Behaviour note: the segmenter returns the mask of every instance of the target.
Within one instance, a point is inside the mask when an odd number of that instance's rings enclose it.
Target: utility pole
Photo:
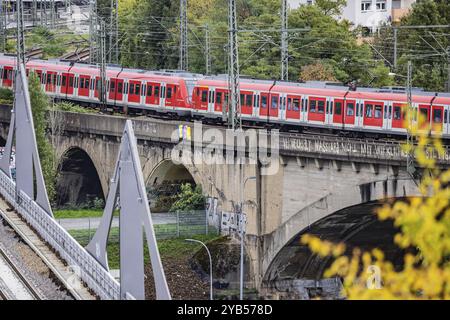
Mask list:
[[[447,49],[447,92],[450,92],[450,46],[448,46]]]
[[[288,64],[289,60],[288,49],[288,9],[287,0],[281,0],[281,56],[281,80],[288,81]]]
[[[179,62],[179,69],[182,70],[188,70],[188,50],[187,17],[187,0],[180,0],[180,35]]]
[[[209,27],[207,23],[205,26],[205,53],[206,71],[206,75],[208,75],[211,73],[211,69],[210,42]]]
[[[33,0],[32,5],[32,22],[33,26],[36,26],[37,24],[37,0]]]
[[[412,97],[412,62],[408,60],[407,71],[407,120],[408,124],[407,133],[407,144],[408,148],[407,161],[407,172],[415,182],[416,180],[416,170],[414,164],[414,137],[412,133],[415,118],[413,102]]]
[[[51,29],[54,29],[55,27],[55,20],[56,22],[55,15],[55,0],[51,0],[50,3],[50,11],[51,9],[50,20],[51,18],[50,25]]]
[[[103,111],[106,107],[106,72],[106,37],[105,22],[101,20],[100,25],[100,33],[101,31],[100,40],[100,66],[101,76],[99,97]]]
[[[6,13],[4,9],[4,2],[5,1],[1,0],[0,5],[0,50],[1,52],[5,52],[6,42],[6,35],[7,37],[6,30],[6,24],[4,20],[4,16],[6,16]]]
[[[23,64],[25,67],[25,47],[24,26],[23,4],[23,0],[17,0],[16,2],[17,6],[16,10],[17,18],[17,40],[16,38],[17,44],[17,62],[16,71],[18,72],[20,64]]]
[[[118,45],[118,0],[111,0],[110,23],[109,47],[109,51],[108,58],[109,63],[118,63],[118,52],[119,54]]]
[[[228,74],[229,88],[229,99],[230,105],[231,117],[229,118],[231,121],[231,126],[234,131],[237,127],[241,128],[242,122],[241,123],[240,101],[240,97],[239,80],[240,74],[239,70],[238,49],[237,33],[236,0],[229,0],[229,11],[228,15],[229,21],[229,65],[228,69],[229,75]]]
[[[90,55],[89,59],[91,64],[95,62],[97,60],[96,58],[96,54],[97,32],[97,11],[96,0],[90,0],[89,7],[89,18],[90,22],[89,29],[89,41]]]
[[[48,23],[47,18],[47,0],[41,0],[41,17],[42,25],[47,26]]]
[[[398,31],[397,27],[395,27],[393,28],[394,38],[394,63],[393,61],[394,70],[398,69],[397,68],[397,58],[398,54],[397,50],[398,46]]]

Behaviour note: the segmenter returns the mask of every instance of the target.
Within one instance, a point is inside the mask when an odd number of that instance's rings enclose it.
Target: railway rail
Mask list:
[[[2,248],[0,248],[0,265],[3,261],[3,267],[8,268],[15,279],[17,283],[17,286],[25,289],[27,291],[22,294],[22,298],[28,296],[33,300],[43,300],[43,298],[39,292],[35,289],[33,284],[30,283],[22,273],[17,265],[13,262]],[[8,294],[7,294],[5,289],[0,288],[0,299],[5,300],[19,299],[19,297],[12,297]],[[5,273],[0,274],[0,278],[7,276]]]

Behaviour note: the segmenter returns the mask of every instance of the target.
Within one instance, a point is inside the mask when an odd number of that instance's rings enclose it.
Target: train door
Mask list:
[[[448,134],[450,133],[449,131],[450,127],[449,123],[449,109],[450,105],[449,107],[448,105],[444,107],[444,113],[443,130],[443,134]]]
[[[444,107],[442,106],[432,106],[432,115],[431,119],[432,123],[432,130],[436,132],[442,132],[443,127]]]
[[[160,97],[159,99],[160,91],[160,87],[159,83],[157,83],[147,82],[146,89],[146,96],[145,103],[149,105],[159,105]]]
[[[253,105],[252,116],[253,118],[257,118],[259,113],[260,98],[260,94],[259,92],[255,92],[253,95]]]
[[[344,122],[344,111],[345,113],[344,106],[344,100],[342,99],[334,99],[334,108],[332,118],[332,123],[335,124],[343,124]]]
[[[404,121],[405,113],[407,106],[404,104],[397,103],[393,103],[392,106],[393,109],[392,114],[391,128],[394,129],[399,129],[404,128]]]
[[[383,129],[388,130],[390,130],[392,127],[392,103],[390,102],[385,102],[384,106],[383,117],[383,121],[382,125]]]
[[[280,112],[279,116],[279,120],[285,120],[286,118],[286,103],[287,105],[286,98],[286,94],[281,94],[280,99],[280,106],[279,108]]]
[[[334,106],[333,102],[331,98],[327,98],[326,101],[325,118],[325,124],[327,124],[329,125],[333,123],[333,106]]]
[[[79,96],[88,97],[89,97],[90,93],[90,76],[79,75],[79,81],[78,94]]]
[[[46,81],[45,90],[47,92],[55,92],[56,86],[56,79],[57,73],[55,72],[47,71],[47,77]]]
[[[309,100],[308,96],[304,96],[306,97],[302,98],[302,103],[301,107],[300,120],[301,121],[305,122],[308,121],[308,110]]]
[[[161,82],[160,87],[159,93],[160,91],[159,98],[160,96],[159,103],[160,107],[164,107],[166,103],[166,84],[163,82]]]
[[[68,95],[73,95],[74,88],[74,74],[68,73],[62,73],[61,82],[61,94]]]
[[[176,105],[176,97],[177,91],[176,85],[172,84],[167,84],[166,87],[166,98],[165,105],[169,107],[172,107]]]
[[[383,113],[384,103],[378,102],[365,101],[364,103],[363,116],[362,114],[363,120],[363,125],[365,126],[382,127],[383,123]]]
[[[215,93],[214,106],[214,112],[217,113],[222,113],[222,108],[223,108],[225,92],[223,90],[217,89]]]
[[[419,128],[426,129],[429,127],[430,121],[430,105],[419,105],[418,115],[419,127]]]
[[[269,113],[269,95],[266,93],[261,93],[260,96],[260,105],[259,116],[262,117],[268,117]]]
[[[279,111],[279,95],[277,94],[271,94],[270,97],[270,104],[268,109],[269,109],[268,113],[269,117],[279,118],[278,117]]]
[[[355,119],[355,123],[354,123],[356,127],[363,127],[364,115],[364,101],[362,100],[356,100],[356,106]]]
[[[140,104],[141,88],[141,83],[140,81],[130,80],[129,83],[128,98],[128,102]]]
[[[308,120],[311,121],[317,121],[324,122],[325,120],[325,111],[326,99],[324,98],[310,97],[309,99]]]
[[[240,96],[241,114],[244,115],[251,116],[253,111],[253,93],[251,92],[246,91],[242,91],[240,92]]]
[[[207,109],[209,113],[213,113],[215,110],[215,88],[209,88],[208,99],[208,107]]]
[[[111,78],[110,80],[109,93],[108,98],[109,96],[109,100],[120,101],[122,101],[123,97],[123,86],[124,88],[123,82],[124,84],[123,80],[114,78]]]
[[[301,106],[301,102],[302,100],[301,96],[297,96],[289,95],[287,97],[286,120],[300,120]]]
[[[13,79],[13,67],[8,66],[4,66],[2,75],[3,81],[2,85],[5,87],[12,87]]]

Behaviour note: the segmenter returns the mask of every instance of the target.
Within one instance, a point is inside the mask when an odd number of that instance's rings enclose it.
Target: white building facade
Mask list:
[[[368,31],[376,31],[379,26],[384,23],[392,24],[399,21],[401,17],[407,14],[415,0],[347,0],[347,4],[344,8],[341,16],[335,18],[346,19],[353,23],[355,27],[360,26],[368,29]],[[312,5],[315,0],[287,0],[291,9],[297,8],[301,5]]]

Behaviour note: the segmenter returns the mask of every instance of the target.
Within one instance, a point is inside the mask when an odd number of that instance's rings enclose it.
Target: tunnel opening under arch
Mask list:
[[[79,148],[71,148],[64,153],[59,163],[56,185],[56,204],[58,208],[69,207],[91,207],[98,206],[98,203],[104,203],[105,200],[99,176],[94,164],[89,155],[83,150]]]
[[[291,297],[306,299],[315,297],[328,298],[343,298],[340,296],[342,285],[340,278],[324,279],[324,273],[331,265],[334,260],[330,257],[321,257],[310,250],[308,246],[301,243],[301,237],[305,234],[310,234],[334,243],[344,242],[346,246],[345,256],[351,257],[354,248],[359,248],[363,251],[369,251],[375,248],[382,250],[385,255],[385,259],[393,264],[395,269],[400,270],[403,266],[403,259],[407,251],[400,249],[394,242],[394,236],[400,231],[394,225],[392,220],[379,221],[376,210],[382,206],[385,202],[369,202],[340,210],[314,223],[301,231],[295,236],[278,252],[265,273],[263,280],[263,287],[284,291],[291,291]],[[406,200],[403,198],[395,200]]]
[[[197,190],[197,183],[189,171],[184,165],[175,163],[170,160],[164,160],[159,163],[147,179],[146,184],[149,202],[150,202],[150,208],[152,212],[166,212],[171,211],[172,206],[177,199],[178,195],[181,193],[182,185],[189,184],[193,191]]]

